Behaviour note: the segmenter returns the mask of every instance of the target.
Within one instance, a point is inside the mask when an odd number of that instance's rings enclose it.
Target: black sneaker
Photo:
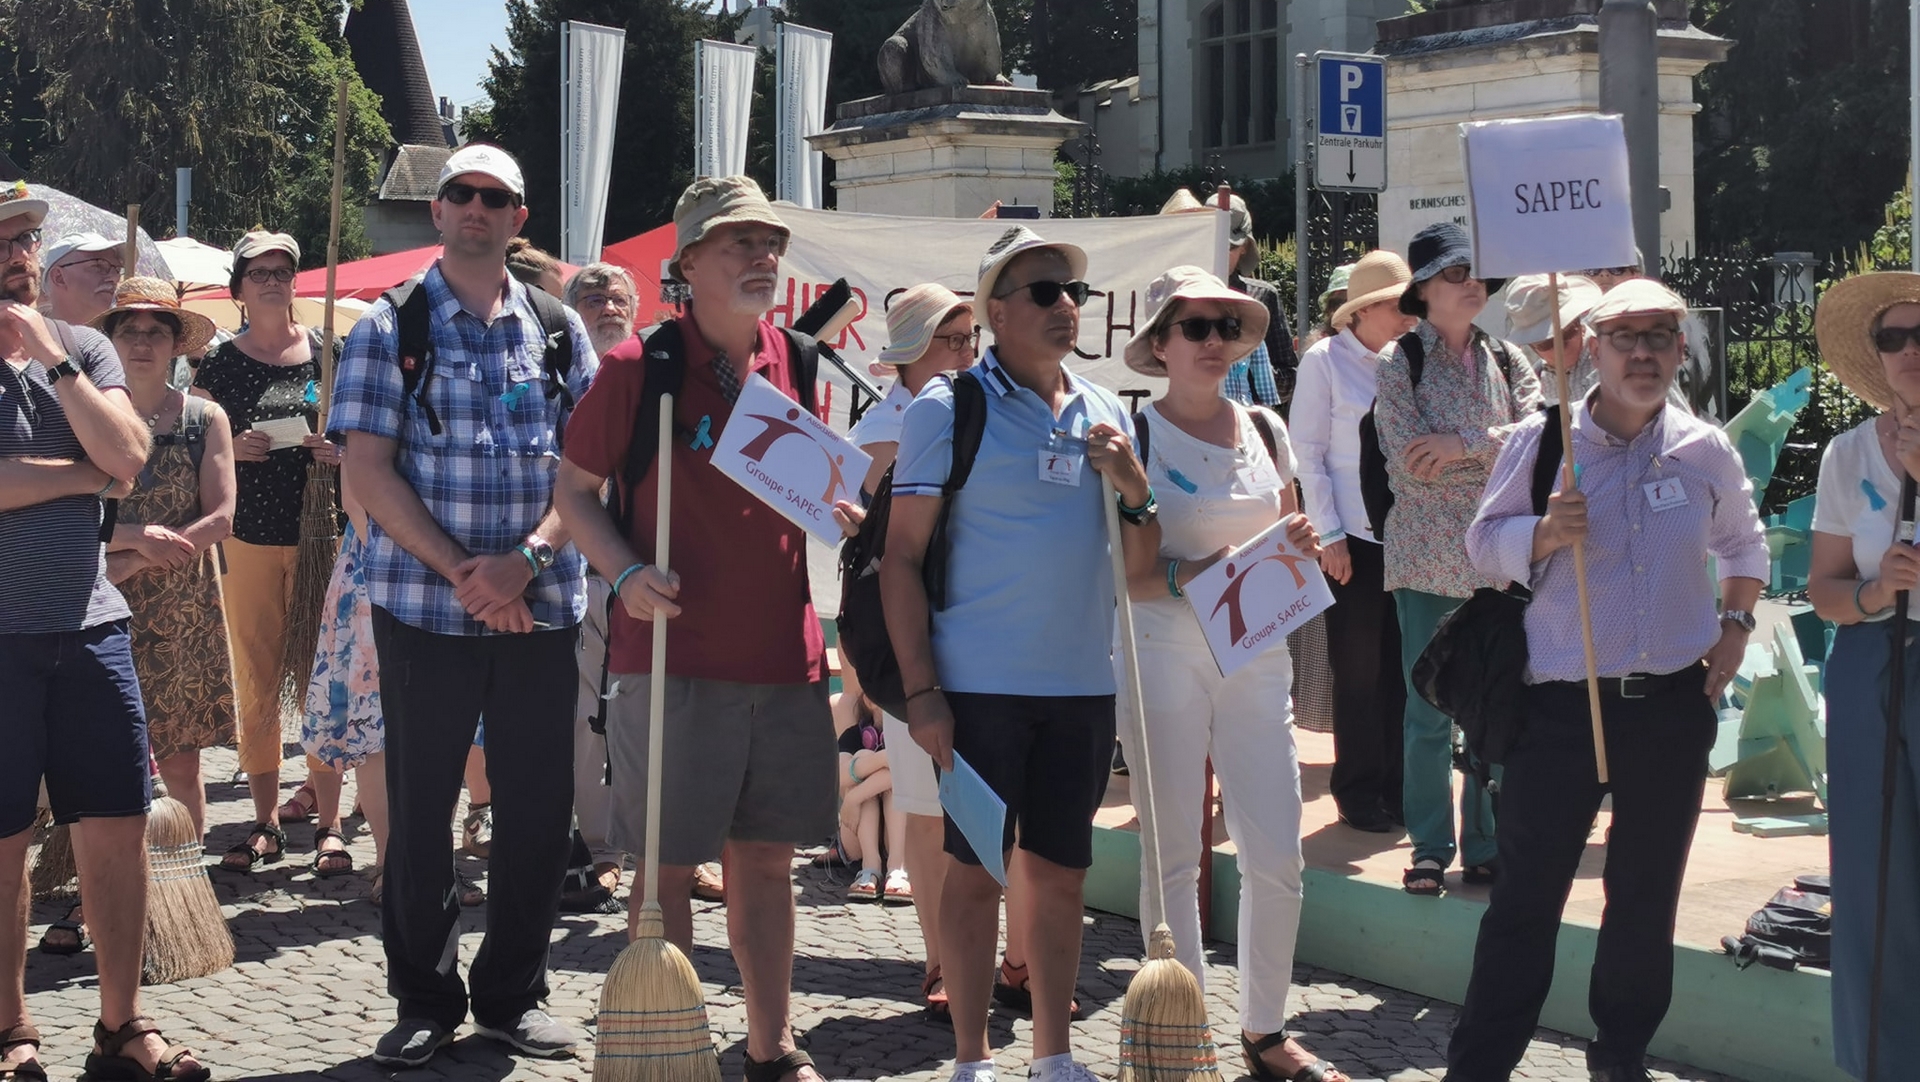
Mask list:
[[[430,1019],[403,1019],[379,1039],[371,1056],[375,1062],[385,1065],[408,1067],[421,1066],[430,1060],[439,1049],[452,1041],[453,1032]]]
[[[1116,742],[1113,753],[1111,764],[1111,773],[1120,776],[1130,776],[1130,769],[1125,760],[1121,746]]]
[[[1653,1075],[1644,1065],[1635,1065],[1630,1067],[1622,1066],[1590,1068],[1590,1082],[1653,1082]]]
[[[525,1054],[542,1058],[560,1058],[571,1054],[577,1041],[575,1034],[543,1011],[535,1009],[524,1012],[506,1025],[496,1027],[476,1022],[476,1033],[508,1044]]]

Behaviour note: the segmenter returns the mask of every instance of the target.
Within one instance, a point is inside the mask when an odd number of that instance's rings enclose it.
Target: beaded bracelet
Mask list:
[[[643,563],[635,563],[622,572],[617,578],[614,585],[614,594],[617,598],[620,593],[625,581],[633,574],[644,569],[647,565]]]

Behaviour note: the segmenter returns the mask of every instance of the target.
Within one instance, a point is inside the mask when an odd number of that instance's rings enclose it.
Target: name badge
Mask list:
[[[1677,478],[1669,478],[1647,483],[1643,487],[1650,509],[1656,512],[1687,505],[1689,501],[1682,483]]]
[[[1038,478],[1044,482],[1072,487],[1079,487],[1084,455],[1067,451],[1042,448],[1037,452],[1038,464]]]
[[[1280,481],[1277,471],[1270,465],[1261,465],[1240,468],[1236,473],[1240,487],[1249,494],[1258,496],[1270,493],[1280,488]]]

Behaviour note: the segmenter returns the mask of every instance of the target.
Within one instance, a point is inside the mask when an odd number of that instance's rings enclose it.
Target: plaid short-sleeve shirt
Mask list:
[[[418,402],[406,400],[398,353],[395,309],[384,299],[373,305],[347,336],[334,386],[328,430],[366,433],[398,441],[396,468],[448,536],[474,555],[508,552],[524,541],[550,509],[559,462],[560,399],[547,397],[543,367],[545,336],[524,284],[509,279],[503,310],[489,323],[463,306],[448,288],[437,264],[425,274],[434,362],[424,393],[441,425],[435,435]],[[477,635],[487,632],[457,601],[453,585],[404,549],[374,521],[367,537],[366,577],[371,601],[411,626],[439,634]],[[526,596],[535,621],[558,627],[577,625],[585,609],[585,559],[569,544],[528,587]],[[567,378],[575,399],[584,394],[598,363],[581,317],[568,310],[574,359]]]

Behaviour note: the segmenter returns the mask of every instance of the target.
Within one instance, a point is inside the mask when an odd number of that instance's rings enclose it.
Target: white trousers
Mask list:
[[[589,721],[599,706],[601,668],[608,645],[609,631],[606,625],[606,601],[612,587],[598,575],[587,576],[588,605],[580,629],[581,635],[577,655],[579,676],[574,735],[575,764],[574,769],[575,812],[580,832],[589,849],[594,863],[623,863],[624,854],[608,844],[611,798],[605,783],[607,762],[605,736],[593,732]]]
[[[1239,1008],[1242,1028],[1257,1035],[1283,1030],[1302,903],[1301,788],[1290,703],[1291,663],[1284,644],[1229,677],[1222,677],[1205,644],[1179,644],[1148,637],[1139,646],[1154,808],[1163,872],[1160,888],[1179,958],[1205,985],[1198,891],[1206,761],[1210,757],[1222,787],[1227,826],[1238,852],[1241,881],[1238,920]],[[1121,725],[1120,737],[1137,792],[1141,768],[1130,723]],[[1142,874],[1141,913],[1147,914],[1149,883]]]

